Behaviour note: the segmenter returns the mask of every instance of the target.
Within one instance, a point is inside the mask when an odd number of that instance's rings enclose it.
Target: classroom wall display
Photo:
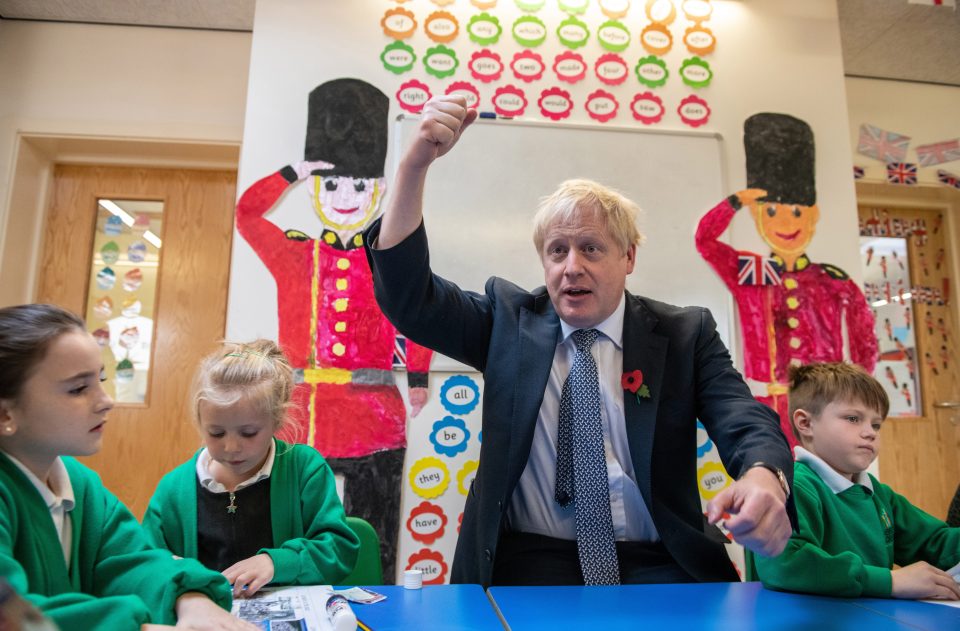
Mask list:
[[[860,289],[843,270],[829,264],[811,262],[805,252],[813,238],[820,215],[814,178],[815,145],[813,131],[806,122],[782,113],[760,113],[749,117],[744,124],[744,144],[746,155],[747,188],[720,202],[701,219],[696,236],[697,249],[729,288],[737,304],[745,364],[743,372],[756,398],[779,412],[782,430],[792,446],[797,444],[788,413],[789,366],[817,361],[838,361],[848,358],[872,372],[878,357],[873,315]],[[759,233],[770,250],[770,255],[736,249],[719,240],[741,208],[752,216]]]
[[[732,323],[727,291],[694,249],[691,232],[703,209],[723,194],[721,139],[714,133],[683,130],[674,132],[636,128],[480,119],[463,136],[455,148],[433,164],[424,190],[424,214],[435,272],[469,290],[481,291],[489,276],[500,276],[529,289],[544,285],[543,268],[532,242],[532,219],[540,198],[550,193],[564,180],[577,177],[595,179],[624,193],[642,208],[639,226],[647,241],[639,248],[636,270],[627,278],[627,288],[632,292],[674,304],[710,307],[722,338],[729,343]],[[395,123],[395,140],[401,148],[413,139],[418,123],[417,117],[403,117]],[[507,153],[524,165],[510,177],[504,177],[492,156]],[[463,371],[467,367],[440,355],[433,361],[432,370]],[[491,256],[490,248],[496,246],[496,256]],[[693,181],[689,173],[699,174]]]
[[[465,502],[477,469],[481,440],[481,413],[479,405],[482,395],[482,375],[474,372],[440,372],[433,370],[430,376],[429,397],[421,413],[408,425],[408,443],[402,495],[401,515],[404,526],[400,534],[397,569],[399,575],[405,569],[419,569],[424,572],[424,584],[448,583]]]
[[[723,283],[692,247],[694,230],[705,209],[742,184],[743,172],[724,166],[742,162],[739,138],[743,119],[759,109],[782,110],[785,98],[820,134],[820,203],[852,207],[847,120],[828,114],[843,108],[844,94],[840,44],[836,29],[836,4],[832,0],[701,3],[701,24],[713,32],[717,44],[709,54],[692,53],[683,38],[696,21],[692,1],[653,4],[654,19],[648,18],[646,1],[620,2],[621,18],[607,15],[618,7],[595,0],[548,0],[534,11],[523,11],[514,0],[458,0],[443,5],[428,0],[303,3],[297,0],[259,0],[256,13],[240,174],[240,190],[302,155],[309,92],[320,83],[338,77],[357,77],[378,87],[389,99],[391,116],[412,114],[398,100],[399,87],[410,80],[413,112],[431,95],[457,91],[484,112],[496,114],[492,100],[498,88],[512,85],[522,91],[527,106],[519,120],[483,119],[472,127],[459,146],[436,165],[427,184],[427,226],[435,270],[469,289],[480,289],[489,274],[499,274],[530,288],[543,284],[542,269],[531,244],[529,220],[539,197],[554,189],[561,179],[583,175],[617,187],[639,202],[645,213],[640,226],[647,234],[629,290],[677,304],[709,305],[728,344],[733,338],[733,301]],[[482,393],[482,377],[445,358],[433,359],[426,407],[413,417],[402,367],[394,371],[408,410],[407,452],[401,482],[399,571],[423,548],[441,553],[449,568],[462,513],[462,492],[469,489],[470,462],[477,460],[482,437],[478,408],[466,413],[450,412],[439,403],[440,390],[449,375],[471,376]],[[226,335],[235,340],[279,335],[275,279],[245,239],[234,238]],[[309,181],[292,187],[265,216],[283,230],[301,231],[306,239],[318,239],[327,228],[313,211]],[[824,217],[813,252],[844,267],[853,266],[855,239],[837,212]],[[410,486],[409,469],[425,456],[443,461],[449,478],[447,489],[436,498],[421,497]],[[416,541],[405,527],[413,509],[425,501],[441,507],[448,520],[442,534],[431,544]],[[465,420],[467,450],[448,456],[436,448],[455,445],[433,429],[448,416]],[[523,46],[514,39],[513,23],[529,13],[548,26],[545,40],[537,46]],[[379,21],[393,7],[411,11],[417,25],[404,40],[385,35]],[[454,52],[458,64],[453,75],[440,79],[428,72],[423,57],[440,43]],[[599,89],[614,95],[618,104],[616,115],[605,123],[592,119],[584,106],[589,95]],[[689,95],[701,96],[711,110],[707,123],[695,128],[683,123],[676,108]],[[459,27],[452,42],[438,42],[424,29],[429,16],[440,10],[452,14]],[[394,159],[416,124],[412,116],[390,127],[386,182],[389,190]],[[639,35],[655,20],[666,23],[672,46],[659,56],[646,50]],[[556,29],[571,14],[588,27],[591,37],[573,49],[561,43]],[[751,225],[735,226],[731,238],[760,253],[763,246]],[[692,87],[709,73],[682,63],[697,56],[713,74],[708,86]],[[618,51],[618,26],[600,27],[609,20],[618,21],[631,35],[626,49]],[[816,48],[784,45],[812,31],[819,34]],[[618,62],[596,64],[611,52],[625,62],[630,74],[620,83]],[[560,144],[540,136],[538,128],[552,129],[570,140]],[[396,71],[389,70],[381,54],[392,43]],[[707,490],[722,483],[717,475],[698,476]],[[757,34],[768,44],[756,55]]]
[[[708,124],[711,111],[707,97],[715,71],[707,60],[718,44],[709,24],[714,6],[707,0],[655,0],[637,1],[585,0],[577,2],[520,2],[452,3],[440,10],[433,0],[394,0],[385,7],[378,22],[370,21],[384,39],[378,58],[393,84],[394,98],[403,110],[416,114],[430,96],[452,92],[451,83],[470,82],[479,109],[504,118],[524,117],[547,121],[582,118],[604,124],[614,121],[644,126],[670,123],[695,127]],[[655,88],[659,114],[649,109],[653,98],[637,99]],[[527,107],[545,101],[549,106]]]
[[[388,97],[373,86],[360,80],[347,78],[326,82],[310,91],[304,157],[253,184],[243,193],[237,207],[237,228],[275,279],[278,294],[279,342],[295,370],[296,387],[292,398],[299,412],[297,429],[288,437],[315,446],[344,480],[344,503],[347,513],[369,520],[380,536],[385,573],[392,576],[398,535],[400,486],[406,439],[406,407],[393,378],[394,359],[406,368],[413,417],[424,403],[431,351],[399,337],[374,300],[372,279],[363,248],[362,230],[379,215],[386,186],[384,163],[387,147]],[[317,214],[324,227],[316,239],[293,227],[281,228],[265,217],[287,190],[302,181],[304,214]]]

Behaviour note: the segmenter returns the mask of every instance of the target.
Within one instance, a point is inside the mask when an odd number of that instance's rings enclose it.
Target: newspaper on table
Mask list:
[[[265,631],[332,631],[333,627],[326,613],[327,600],[335,593],[330,585],[315,586],[289,587],[262,590],[255,597],[234,600],[232,610],[233,615],[258,626]]]

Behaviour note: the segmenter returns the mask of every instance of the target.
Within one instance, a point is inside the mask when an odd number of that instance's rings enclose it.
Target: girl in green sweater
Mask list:
[[[287,422],[294,384],[292,368],[277,345],[267,339],[245,344],[229,344],[204,359],[196,378],[193,410],[204,446],[195,456],[166,475],[159,484],[144,517],[144,526],[155,543],[179,556],[196,558],[209,568],[221,571],[233,586],[234,596],[249,597],[268,584],[281,585],[336,584],[354,569],[360,542],[347,523],[330,467],[316,450],[306,445],[289,445],[273,437]]]
[[[229,615],[230,589],[223,577],[190,560],[175,560],[168,552],[152,548],[134,516],[102,485],[97,474],[69,456],[89,456],[100,450],[107,417],[114,404],[101,387],[103,368],[99,346],[76,315],[51,305],[25,305],[0,309],[0,575],[64,629],[138,630],[143,623],[154,622],[198,629],[251,630],[255,628]]]
[[[791,537],[783,553],[773,558],[756,557],[756,570],[766,587],[844,597],[890,597],[914,599],[960,599],[960,586],[948,571],[960,562],[960,530],[924,512],[865,471],[879,453],[880,430],[890,406],[882,386],[860,367],[844,363],[823,363],[796,367],[791,373],[789,407],[795,433],[802,446],[796,447],[794,490],[799,528]]]

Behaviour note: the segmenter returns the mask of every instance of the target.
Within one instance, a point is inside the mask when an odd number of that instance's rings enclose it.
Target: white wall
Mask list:
[[[242,136],[251,35],[243,33],[0,20],[0,229],[0,279],[36,261],[39,212],[43,207],[43,189],[14,192],[14,168],[23,135],[40,135],[239,144]],[[6,302],[32,298],[32,284],[20,282],[11,297],[4,291],[1,299]],[[38,181],[39,166],[45,158],[31,155],[30,166],[34,173],[24,180]],[[5,256],[5,244],[16,242],[16,256]],[[28,221],[21,213],[37,219]]]
[[[877,126],[885,130],[900,133],[912,137],[906,162],[916,162],[915,146],[960,138],[960,87],[858,78],[846,78],[850,136],[849,140],[854,163],[865,168],[865,181],[886,182],[885,166],[882,162],[857,154],[856,150],[860,124],[867,123]],[[918,172],[918,183],[939,186],[936,175],[937,169],[943,169],[960,176],[960,162],[956,161],[932,167],[919,167]]]

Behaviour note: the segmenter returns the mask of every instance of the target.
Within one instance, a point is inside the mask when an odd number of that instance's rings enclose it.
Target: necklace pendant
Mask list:
[[[237,506],[235,502],[236,497],[234,492],[230,492],[229,496],[230,504],[226,507],[228,514],[236,514]]]

